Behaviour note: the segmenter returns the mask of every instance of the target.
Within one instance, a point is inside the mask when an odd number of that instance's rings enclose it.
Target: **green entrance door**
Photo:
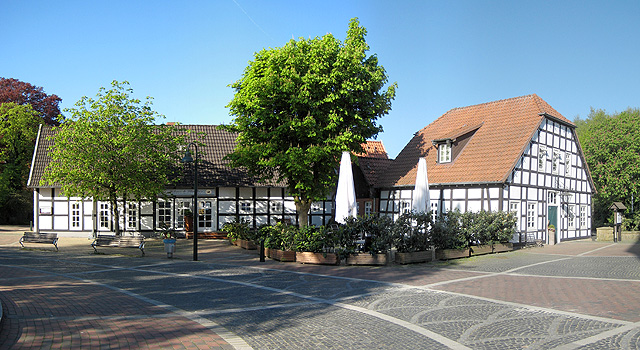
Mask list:
[[[558,207],[556,206],[548,206],[548,231],[547,231],[549,235],[549,244],[555,244],[557,241],[557,234],[556,234],[558,226]]]

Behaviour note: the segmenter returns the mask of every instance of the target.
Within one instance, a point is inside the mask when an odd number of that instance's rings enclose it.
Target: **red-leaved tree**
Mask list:
[[[29,104],[43,119],[46,124],[55,126],[59,124],[58,116],[61,114],[59,107],[59,103],[63,100],[55,94],[49,95],[44,92],[42,87],[38,87],[26,82],[11,78],[4,78],[0,77],[0,104],[11,102],[21,105]]]

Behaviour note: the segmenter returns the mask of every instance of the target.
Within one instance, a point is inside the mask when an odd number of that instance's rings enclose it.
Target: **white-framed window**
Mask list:
[[[552,155],[552,173],[554,174],[558,174],[559,170],[559,160],[560,156],[558,150],[553,150]]]
[[[364,214],[367,215],[371,215],[373,212],[373,204],[371,201],[368,201],[364,202]]]
[[[184,216],[186,210],[191,210],[191,200],[186,199],[182,199],[177,201],[177,213],[176,228],[181,228],[179,229],[185,228]]]
[[[519,207],[520,203],[517,201],[510,201],[509,204],[509,212],[516,214],[517,217],[520,213],[519,211]]]
[[[282,213],[283,209],[283,203],[280,201],[271,201],[270,204],[270,212],[273,213]]]
[[[565,175],[570,175],[571,171],[572,162],[571,159],[571,154],[568,152],[566,152],[565,155]]]
[[[80,220],[81,216],[81,203],[79,202],[75,202],[71,204],[71,228],[75,229],[79,229],[81,226]]]
[[[401,201],[400,204],[400,209],[401,207],[400,213],[403,214],[407,214],[411,212],[411,205],[409,201]]]
[[[438,202],[436,201],[432,201],[430,204],[431,210],[432,220],[436,220],[438,213]]]
[[[245,201],[240,203],[240,212],[245,214],[249,214],[253,213],[252,206],[252,202],[248,201]]]
[[[549,191],[547,201],[548,205],[558,205],[558,193],[553,191]]]
[[[99,206],[99,227],[109,229],[110,227],[110,210],[109,203],[100,203]]]
[[[449,143],[444,143],[439,145],[438,149],[439,155],[439,163],[447,163],[451,162],[451,144]]]
[[[538,156],[538,171],[544,172],[543,171],[545,170],[546,156],[547,155],[546,151],[546,147],[542,146],[539,147]]]
[[[158,208],[157,213],[157,222],[158,228],[164,222],[170,224],[168,225],[173,226],[172,217],[172,203],[169,201],[158,200],[157,207]]]
[[[575,229],[576,217],[576,213],[575,206],[573,205],[567,205],[567,211],[566,216],[567,214],[567,220],[568,228],[571,229]]]
[[[581,205],[580,208],[579,220],[580,228],[587,228],[587,206],[585,205]]]
[[[137,224],[138,220],[137,219],[138,215],[137,214],[138,212],[137,203],[126,203],[127,211],[127,226],[126,224],[127,229],[133,229],[133,230],[137,229]]]
[[[527,229],[530,230],[534,230],[536,229],[537,209],[537,203],[533,202],[528,202],[527,205]]]

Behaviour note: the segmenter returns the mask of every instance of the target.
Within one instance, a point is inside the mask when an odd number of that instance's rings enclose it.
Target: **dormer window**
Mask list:
[[[452,155],[451,144],[452,143],[448,142],[447,143],[443,143],[438,146],[438,150],[439,158],[438,156],[439,162],[440,163],[450,163],[451,161]]]

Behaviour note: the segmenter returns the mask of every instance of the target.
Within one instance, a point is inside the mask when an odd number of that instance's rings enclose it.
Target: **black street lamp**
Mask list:
[[[198,204],[198,154],[197,143],[191,142],[188,146],[184,156],[181,161],[184,163],[190,163],[194,161],[190,153],[189,148],[192,144],[195,149],[195,155],[194,188],[194,212],[195,212],[193,225],[194,225],[193,257],[193,261],[198,261],[197,241],[198,243],[198,223],[199,219]]]

